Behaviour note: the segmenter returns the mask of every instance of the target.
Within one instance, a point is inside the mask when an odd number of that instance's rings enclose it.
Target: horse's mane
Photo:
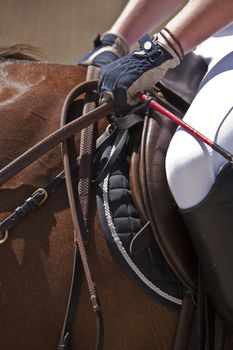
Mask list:
[[[3,61],[11,59],[20,60],[39,61],[39,58],[41,55],[40,51],[36,48],[30,45],[24,44],[16,44],[8,47],[4,47],[0,48],[0,62]]]

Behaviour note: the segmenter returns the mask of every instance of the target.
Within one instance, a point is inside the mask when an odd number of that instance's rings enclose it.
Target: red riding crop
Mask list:
[[[149,98],[144,94],[142,92],[138,92],[137,95],[142,102],[148,102],[149,107],[158,111],[176,123],[176,124],[181,126],[193,136],[200,140],[209,146],[228,160],[232,162],[233,160],[233,155],[229,152],[217,144],[206,137],[181,119],[154,100]]]

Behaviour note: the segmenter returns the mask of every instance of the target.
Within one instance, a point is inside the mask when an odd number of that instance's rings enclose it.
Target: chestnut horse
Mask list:
[[[64,183],[45,202],[17,224],[10,230],[8,240],[0,246],[1,261],[0,266],[0,349],[9,350],[52,350],[57,348],[64,318],[69,291],[73,259],[73,227]],[[66,96],[74,86],[84,81],[86,77],[86,69],[78,66],[41,63],[34,60],[27,54],[26,47],[19,46],[0,50],[0,167],[4,167],[18,156],[54,131],[59,128],[61,110]],[[155,350],[168,350],[172,349],[179,316],[179,311],[160,304],[135,286],[125,275],[112,258],[105,241],[96,211],[95,196],[93,191],[90,216],[91,220],[91,233],[88,248],[89,263],[101,302],[105,326],[104,349],[113,350]],[[3,220],[19,206],[38,188],[43,187],[62,170],[62,162],[59,145],[3,184],[0,190],[0,219]],[[72,349],[90,350],[95,348],[96,331],[95,321],[86,284],[82,283],[73,330]],[[106,119],[98,122],[100,131],[105,128]],[[76,139],[79,143],[79,134]]]

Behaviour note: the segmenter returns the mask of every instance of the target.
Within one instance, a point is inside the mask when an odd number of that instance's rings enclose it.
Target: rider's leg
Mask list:
[[[175,134],[169,147],[166,160],[166,169],[169,186],[182,214],[195,247],[201,263],[207,290],[213,301],[220,315],[233,326],[233,279],[231,278],[233,266],[231,262],[233,253],[233,173],[232,164],[226,164],[228,161],[214,151],[210,147],[195,139],[180,127]],[[229,151],[233,153],[233,102],[231,85],[233,80],[233,53],[231,53],[210,70],[204,80],[201,88],[185,117],[185,121],[209,138]]]
[[[172,192],[177,203],[180,208],[188,208],[199,203],[206,196],[214,182],[217,174],[222,166],[226,161],[223,157],[214,151],[207,145],[191,136],[183,128],[178,128],[170,144],[167,155],[166,162],[166,168],[169,185]],[[210,139],[233,153],[233,144],[232,140],[233,134],[233,100],[232,96],[233,68],[233,52],[219,62],[207,75],[204,79],[198,94],[195,98],[184,119],[188,123]]]

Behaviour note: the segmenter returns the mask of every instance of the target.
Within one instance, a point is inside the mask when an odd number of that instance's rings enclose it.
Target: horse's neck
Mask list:
[[[86,71],[83,67],[53,64],[46,64],[22,61],[15,62],[7,61],[0,64],[0,132],[0,166],[2,167],[18,156],[59,127],[61,110],[65,99],[70,90],[76,85],[85,80],[85,75]],[[51,152],[40,160],[51,167],[57,162],[57,158]]]

